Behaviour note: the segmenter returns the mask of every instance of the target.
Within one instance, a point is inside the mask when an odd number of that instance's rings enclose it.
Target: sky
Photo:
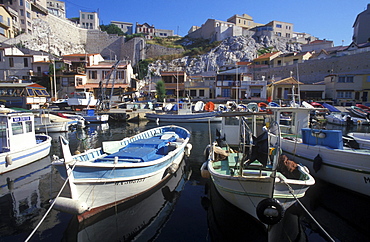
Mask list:
[[[358,14],[365,10],[370,2],[370,0],[268,0],[261,1],[251,0],[189,0],[185,1],[171,0],[133,0],[129,1],[125,0],[109,0],[105,1],[97,0],[64,0],[66,5],[66,10],[67,18],[78,17],[79,11],[94,12],[99,12],[100,24],[108,25],[112,21],[120,21],[133,23],[135,27],[136,21],[140,24],[148,23],[158,29],[168,29],[173,30],[175,34],[182,36],[186,35],[191,26],[201,26],[208,19],[214,19],[225,21],[230,17],[236,14],[240,15],[247,14],[251,16],[256,23],[266,24],[271,21],[275,20],[294,24],[294,31],[308,33],[320,39],[324,39],[334,41],[334,46],[343,45],[349,45],[352,40],[354,22]]]

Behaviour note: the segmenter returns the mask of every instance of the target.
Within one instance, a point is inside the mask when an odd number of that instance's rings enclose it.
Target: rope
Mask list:
[[[27,238],[25,241],[26,242],[30,240],[33,235],[37,230],[45,219],[50,212],[54,205],[56,201],[56,198],[58,198],[62,192],[64,188],[69,180],[69,178],[77,163],[77,161],[76,161],[73,166],[64,183],[57,195],[56,197],[47,211],[40,221],[31,233]]]
[[[334,242],[335,241],[329,234],[319,223],[313,216],[305,207],[294,194],[293,190],[291,186],[284,181],[286,180],[281,179],[284,183],[285,184],[286,184],[288,188],[290,193],[291,193],[294,198],[305,211],[311,218],[316,224],[325,234],[328,238],[329,240]]]

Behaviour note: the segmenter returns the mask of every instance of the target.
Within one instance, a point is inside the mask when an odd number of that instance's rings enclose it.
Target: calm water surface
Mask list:
[[[284,219],[279,224],[268,231],[251,217],[226,202],[216,191],[209,181],[201,177],[199,169],[205,159],[203,152],[210,140],[209,129],[213,138],[218,124],[185,124],[178,124],[188,129],[191,133],[192,152],[189,158],[183,161],[181,167],[173,177],[148,193],[131,201],[124,203],[93,218],[79,223],[75,216],[52,210],[29,241],[266,241],[268,237],[272,241],[327,241],[326,236],[299,205],[291,207],[286,213]],[[55,169],[50,165],[51,158],[47,157],[27,166],[0,176],[0,241],[24,241],[31,233],[49,208],[49,200],[55,197],[64,183]],[[335,241],[365,241],[369,239],[370,217],[369,198],[342,189],[318,180],[314,187],[309,189],[306,196],[301,200],[307,209]],[[118,140],[157,126],[156,123],[116,123],[92,125],[83,130],[77,130],[62,134],[48,134],[53,137],[51,155],[61,156],[60,145],[58,137],[62,135],[69,139],[72,152],[101,146],[101,142],[107,140]],[[354,131],[369,132],[369,126],[353,127],[349,128],[334,126],[335,129],[341,128],[344,133]],[[69,196],[68,189],[64,189],[61,196]]]

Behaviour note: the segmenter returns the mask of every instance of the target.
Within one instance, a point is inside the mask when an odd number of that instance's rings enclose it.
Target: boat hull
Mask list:
[[[252,216],[258,220],[257,211],[257,207],[263,200],[271,197],[271,191],[274,190],[274,194],[273,197],[277,199],[282,206],[284,211],[294,204],[296,200],[293,195],[291,195],[287,186],[281,182],[275,182],[275,189],[273,189],[274,184],[271,177],[269,175],[261,176],[239,177],[223,176],[214,172],[210,168],[211,178],[217,190],[223,198],[224,198],[229,202]],[[299,198],[303,197],[311,184],[304,185],[300,184],[299,185],[289,184],[293,189],[295,196]]]
[[[71,201],[78,201],[77,206],[88,208],[82,211],[76,210],[70,213],[82,214],[89,213],[83,217],[90,216],[125,201],[135,197],[153,188],[164,179],[176,172],[183,158],[188,145],[190,133],[184,129],[176,126],[165,126],[146,131],[121,141],[110,141],[102,148],[90,150],[75,156],[69,163],[62,160],[53,161],[53,165],[57,168],[60,174],[64,179],[69,178],[69,183],[71,191]],[[71,208],[67,203],[66,213]],[[158,145],[158,148],[151,148],[152,145]],[[172,137],[178,137],[175,142]]]
[[[17,151],[13,152],[6,152],[0,154],[0,174],[13,170],[31,163],[35,161],[45,157],[50,153],[51,141],[51,137],[46,135],[35,135],[44,141],[39,143],[32,147]],[[11,164],[9,164],[9,160],[11,157]]]

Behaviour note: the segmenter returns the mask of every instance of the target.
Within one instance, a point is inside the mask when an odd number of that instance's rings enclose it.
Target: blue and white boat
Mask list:
[[[50,136],[41,134],[35,134],[34,115],[31,113],[11,113],[0,113],[0,145],[1,149],[0,156],[0,174],[19,168],[42,158],[49,154],[52,140]]]
[[[189,143],[190,135],[189,131],[179,126],[169,125],[148,130],[134,136],[118,141],[107,141],[103,143],[101,148],[91,149],[79,154],[72,156],[67,142],[61,135],[61,141],[64,158],[62,159],[57,158],[51,163],[56,167],[63,178],[68,180],[71,194],[71,198],[61,197],[56,197],[54,205],[54,209],[74,214],[82,214],[86,218],[101,211],[132,198],[156,186],[164,179],[176,171],[185,154],[189,155],[191,147]]]
[[[180,122],[184,123],[215,122],[221,122],[221,117],[217,117],[220,112],[213,111],[209,112],[192,112],[192,104],[189,102],[185,102],[183,103],[179,103],[175,105],[174,111],[167,112],[153,113],[146,113],[146,117],[149,121],[162,122],[168,122],[172,123],[173,122],[177,123]]]

